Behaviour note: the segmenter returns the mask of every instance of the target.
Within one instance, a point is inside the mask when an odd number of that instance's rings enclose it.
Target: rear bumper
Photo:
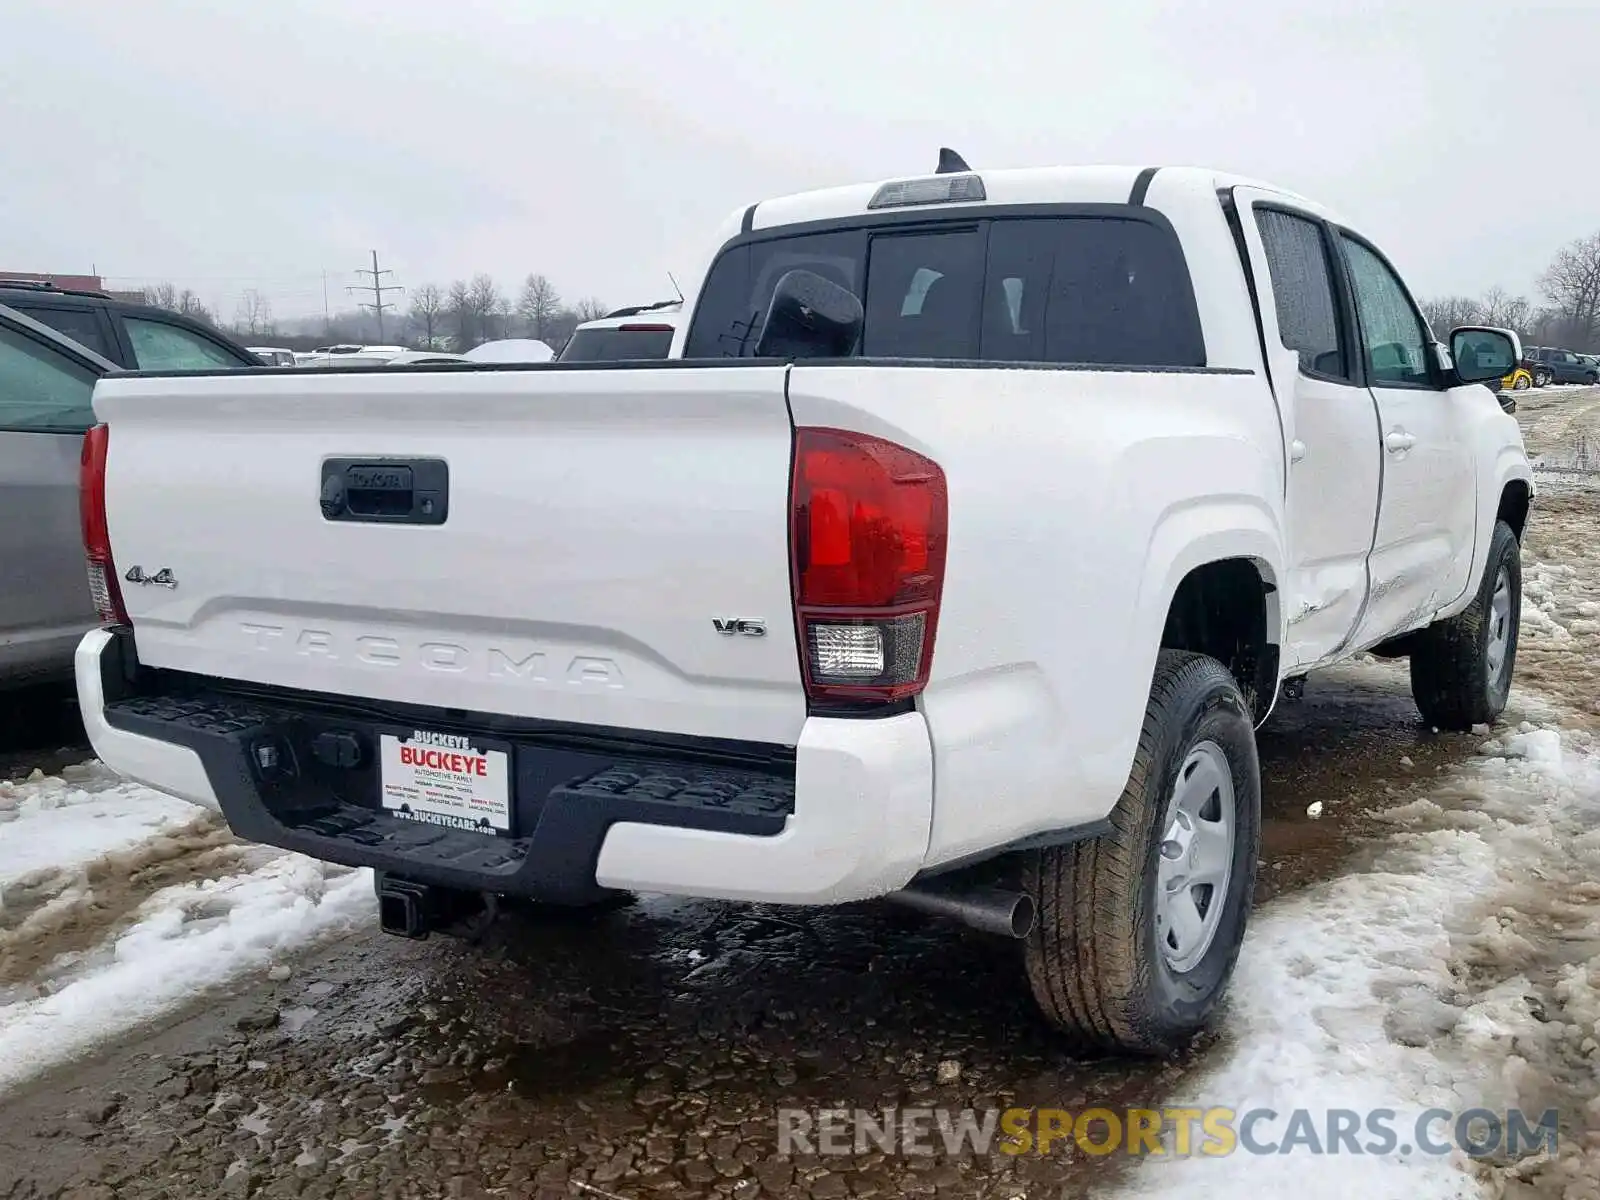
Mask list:
[[[882,895],[903,886],[923,866],[932,815],[932,753],[926,726],[918,712],[877,720],[809,719],[795,748],[679,743],[616,732],[506,723],[491,717],[385,711],[292,692],[241,695],[211,681],[138,669],[129,634],[96,629],[84,638],[75,656],[78,693],[87,732],[99,758],[130,778],[220,811],[240,837],[353,866],[368,866],[436,885],[577,903],[614,888],[800,905],[836,903]],[[455,728],[504,741],[512,750],[513,836],[497,837],[406,821],[381,810],[377,800],[375,730],[399,724]],[[353,736],[364,750],[353,768],[318,761],[312,739],[333,730]],[[273,746],[272,766],[262,767],[262,746]]]

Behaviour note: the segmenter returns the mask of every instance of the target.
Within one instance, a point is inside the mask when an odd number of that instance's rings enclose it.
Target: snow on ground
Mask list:
[[[133,847],[157,835],[183,830],[204,818],[194,805],[124,780],[97,763],[64,769],[61,776],[45,776],[38,772],[23,783],[0,783],[0,889],[17,884],[40,872],[59,873],[87,864],[107,854]],[[4,892],[0,890],[0,913],[4,913]]]
[[[214,814],[147,788],[121,781],[96,762],[18,784],[0,784],[0,1092],[188,1002],[304,944],[367,919],[374,904],[370,873],[329,866],[301,856],[237,843]]]
[[[1564,1109],[1562,1163],[1542,1165],[1563,1187],[1528,1194],[1600,1198],[1600,1158],[1584,1159],[1584,1134],[1600,1127],[1600,1108],[1585,1114],[1582,1102],[1600,1089],[1593,1052],[1600,1035],[1600,885],[1600,743],[1585,730],[1567,734],[1525,723],[1521,730],[1486,742],[1480,757],[1443,782],[1433,797],[1388,814],[1400,831],[1368,867],[1269,906],[1254,919],[1232,990],[1219,1065],[1169,1103],[1271,1109],[1282,1115],[1255,1128],[1258,1143],[1279,1143],[1294,1109],[1308,1109],[1324,1146],[1329,1110],[1392,1109],[1400,1144],[1410,1144],[1417,1117],[1426,1109],[1525,1108],[1533,1121],[1549,1105]],[[1304,1149],[1290,1154],[1154,1160],[1133,1178],[1129,1194],[1165,1193],[1233,1200],[1242,1189],[1309,1200],[1472,1197],[1506,1194],[1511,1164],[1476,1170],[1461,1155],[1399,1154],[1309,1158]],[[1552,937],[1567,947],[1569,962],[1549,958]]]
[[[1277,1111],[1255,1129],[1257,1144],[1282,1142],[1293,1110],[1307,1109],[1326,1149],[1329,1110],[1397,1110],[1390,1125],[1402,1145],[1413,1142],[1416,1116],[1427,1109],[1523,1109],[1532,1123],[1549,1107],[1562,1114],[1558,1154],[1523,1157],[1412,1154],[1311,1156],[1304,1147],[1287,1154],[1150,1158],[1130,1175],[1122,1194],[1232,1199],[1242,1193],[1312,1200],[1474,1198],[1600,1200],[1600,736],[1600,391],[1572,389],[1572,396],[1523,414],[1530,452],[1537,456],[1541,495],[1525,552],[1523,627],[1513,708],[1525,719],[1486,736],[1478,757],[1444,777],[1428,798],[1386,814],[1394,832],[1359,869],[1258,911],[1246,939],[1214,1063],[1167,1103]]]

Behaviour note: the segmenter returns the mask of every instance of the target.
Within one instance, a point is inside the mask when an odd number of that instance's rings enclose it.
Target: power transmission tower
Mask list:
[[[379,342],[384,341],[384,310],[398,307],[392,303],[386,303],[383,298],[385,293],[399,292],[405,290],[400,285],[384,285],[382,276],[393,275],[393,270],[379,270],[377,250],[372,250],[372,267],[368,269],[358,269],[355,273],[371,277],[372,282],[368,284],[347,286],[346,290],[350,292],[372,292],[374,299],[372,303],[361,303],[360,307],[371,309],[376,315]]]

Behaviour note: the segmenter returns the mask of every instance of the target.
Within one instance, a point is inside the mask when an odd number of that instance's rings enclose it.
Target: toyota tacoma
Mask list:
[[[103,623],[77,650],[78,694],[95,751],[119,773],[219,810],[240,837],[375,871],[384,928],[415,937],[508,897],[578,906],[640,891],[797,906],[886,898],[1018,939],[1022,979],[1049,1020],[1077,1040],[1136,1051],[1169,1051],[1207,1022],[1233,970],[1250,909],[1261,829],[1256,731],[1287,684],[1362,652],[1406,658],[1422,720],[1452,730],[1494,720],[1505,705],[1519,638],[1521,540],[1535,493],[1518,427],[1483,385],[1510,372],[1518,351],[1504,331],[1466,327],[1437,340],[1389,258],[1340,216],[1290,191],[1198,168],[973,170],[949,153],[935,174],[796,195],[740,209],[720,232],[665,361],[119,375],[99,381],[83,457],[83,522],[90,580]]]

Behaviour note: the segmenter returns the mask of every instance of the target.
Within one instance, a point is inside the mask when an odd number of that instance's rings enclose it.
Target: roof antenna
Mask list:
[[[936,174],[971,172],[972,169],[956,151],[947,147],[940,147],[939,161]]]
[[[684,296],[678,283],[672,273],[669,270],[667,273],[670,281],[674,289],[677,294],[679,303],[684,303]]]

